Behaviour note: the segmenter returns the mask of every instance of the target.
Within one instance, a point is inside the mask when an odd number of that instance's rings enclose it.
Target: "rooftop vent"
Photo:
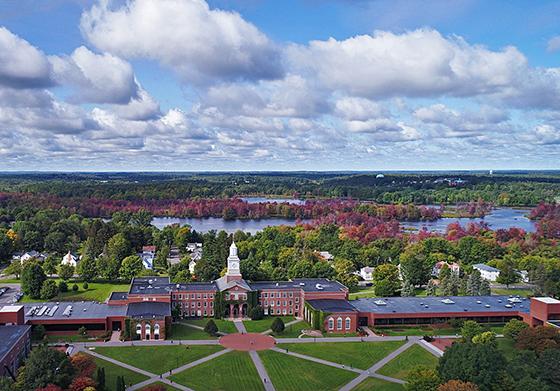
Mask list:
[[[485,305],[486,308],[490,308],[491,306],[488,304]]]
[[[324,289],[322,285],[318,283],[315,285],[315,286],[317,290],[322,290]]]
[[[482,302],[479,300],[476,301],[477,304],[481,304]]]
[[[305,286],[305,283],[304,282],[300,282],[299,285],[301,286]]]
[[[384,306],[388,304],[383,300],[375,300],[374,303],[378,306]]]
[[[518,297],[512,297],[508,299],[508,302],[513,303],[520,303],[523,301]]]
[[[506,304],[505,307],[507,308],[511,308],[514,307],[510,304]]]
[[[456,303],[452,300],[447,298],[440,301],[443,303],[446,304],[452,304]]]

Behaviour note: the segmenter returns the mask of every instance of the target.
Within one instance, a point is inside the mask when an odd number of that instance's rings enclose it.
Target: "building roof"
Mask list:
[[[311,305],[314,309],[326,312],[358,312],[347,300],[335,299],[318,299],[316,300],[308,300],[307,303]]]
[[[192,282],[188,283],[175,284],[172,290],[189,291],[216,291],[218,290],[216,284],[213,282]]]
[[[132,281],[130,289],[128,294],[152,294],[150,295],[159,294],[170,294],[172,285],[170,282],[169,277],[163,277],[155,276],[153,277],[135,277]]]
[[[30,331],[31,326],[27,325],[13,325],[11,326],[0,326],[0,340],[3,342],[0,345],[0,362],[4,357],[5,355],[10,352],[13,346],[18,342],[21,337]]]
[[[160,317],[171,316],[171,307],[169,303],[159,302],[138,302],[134,303],[130,303],[127,310],[126,315],[130,317],[137,318],[151,318]]]
[[[0,308],[0,313],[9,313],[18,312],[24,306],[20,305],[7,305]]]
[[[534,297],[534,299],[542,302],[548,304],[560,304],[560,300],[550,297]]]
[[[480,263],[478,264],[474,264],[473,267],[474,268],[481,270],[483,270],[489,272],[499,272],[500,270],[498,269],[485,264]]]
[[[291,281],[262,281],[250,282],[249,284],[253,290],[274,289],[300,289],[306,292],[319,292],[323,291],[330,292],[337,292],[344,291],[348,288],[336,281],[332,281],[325,278],[311,278],[307,279],[303,278],[301,279],[295,279]]]
[[[459,312],[529,312],[530,308],[530,301],[526,298],[503,296],[434,296],[430,297],[410,297],[366,298],[350,301],[354,308],[361,312],[371,312],[377,314],[390,314],[394,313],[411,314],[434,313]]]
[[[28,304],[25,305],[25,321],[35,320],[39,319],[44,320],[60,320],[83,319],[102,319],[111,316],[126,316],[126,305],[111,305],[90,301],[81,302],[77,301],[75,302],[52,302]]]
[[[246,290],[251,291],[252,289],[250,285],[244,280],[243,279],[239,280],[233,280],[228,282],[227,280],[227,276],[223,276],[216,280],[215,281],[218,290],[222,291],[227,290],[235,286],[238,286]]]
[[[112,292],[110,296],[109,300],[127,300],[128,298],[128,293],[126,292]]]

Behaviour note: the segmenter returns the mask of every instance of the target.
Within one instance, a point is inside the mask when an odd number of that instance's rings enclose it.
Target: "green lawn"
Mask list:
[[[129,291],[129,284],[96,283],[94,282],[88,284],[88,290],[83,290],[83,282],[76,282],[79,288],[76,292],[72,291],[73,281],[68,282],[68,292],[59,293],[59,294],[48,301],[93,301],[104,302],[110,295],[114,291]],[[46,300],[38,299],[32,299],[27,296],[23,296],[20,301],[22,303],[43,302]],[[57,283],[61,280],[58,279],[54,279]]]
[[[372,391],[370,390],[379,391],[403,391],[406,389],[403,385],[396,383],[388,382],[380,379],[369,377],[362,382],[357,385],[352,391]]]
[[[527,297],[533,294],[533,291],[530,289],[517,289],[497,288],[492,288],[491,291],[492,295],[517,295],[523,297]]]
[[[322,342],[312,343],[288,344],[281,344],[277,347],[302,354],[311,356],[353,367],[365,370],[384,357],[404,344],[404,341],[387,341],[385,342],[360,342],[326,343]]]
[[[112,347],[98,347],[94,350],[100,354],[131,365],[138,368],[157,374],[161,374],[185,364],[195,361],[223,349],[220,345],[176,345],[174,346],[134,346]]]
[[[438,360],[436,357],[417,344],[414,344],[380,369],[378,372],[383,375],[405,380],[406,377],[413,368],[421,365],[427,367],[434,368],[437,366]]]
[[[231,333],[238,333],[237,329],[232,321],[225,320],[221,319],[213,319],[217,326],[219,331],[230,334]],[[204,318],[200,319],[190,319],[182,321],[183,323],[187,323],[199,326],[204,327],[211,318]]]
[[[401,328],[395,327],[390,328],[377,328],[372,331],[378,334],[382,334],[388,336],[412,336],[435,335],[454,335],[461,332],[459,329],[451,328],[443,328],[421,327],[405,327]]]
[[[88,336],[84,336],[75,334],[76,335],[47,335],[46,338],[49,344],[50,343],[62,343],[83,342],[94,342],[99,340]]]
[[[179,389],[171,386],[165,383],[159,382],[153,382],[155,383],[151,383],[150,385],[143,388],[140,391],[148,389],[151,386],[156,386],[165,387],[163,388],[167,391],[179,391]]]
[[[172,323],[171,336],[167,336],[167,339],[180,340],[196,340],[215,339],[218,337],[211,336],[207,333],[201,330],[196,329],[183,324],[177,323]]]
[[[253,320],[243,321],[245,327],[247,332],[260,333],[270,329],[271,325],[276,317],[272,316],[268,316],[263,319],[259,320]],[[296,319],[292,316],[279,316],[285,324]]]
[[[358,287],[356,291],[351,293],[349,293],[349,300],[354,300],[360,298],[365,298],[376,297],[375,293],[374,286],[371,286],[367,287]]]
[[[148,379],[148,377],[138,373],[101,359],[93,357],[97,367],[105,367],[105,382],[107,391],[112,391],[116,390],[116,380],[118,376],[123,376],[127,386],[141,382]]]
[[[510,360],[514,357],[515,353],[516,355],[516,350],[514,341],[509,338],[504,337],[502,338],[497,338],[497,344],[499,349],[509,361]]]
[[[264,388],[254,365],[248,353],[246,352],[233,351],[225,354],[214,359],[179,373],[171,376],[171,381],[184,385],[197,391],[206,391],[229,390],[227,391],[263,390]]]
[[[274,337],[279,338],[297,338],[301,334],[301,330],[306,329],[311,329],[311,326],[306,322],[303,320],[289,326],[286,326],[285,330],[281,333],[271,333]]]
[[[358,375],[356,373],[320,364],[281,353],[269,350],[258,352],[276,390],[281,391],[294,391],[337,390]]]

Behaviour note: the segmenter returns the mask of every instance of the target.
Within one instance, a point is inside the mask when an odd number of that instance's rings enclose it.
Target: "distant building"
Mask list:
[[[179,250],[177,247],[173,246],[170,250],[167,259],[168,264],[171,265],[177,264],[180,262],[181,258]]]
[[[326,251],[319,251],[317,252],[316,252],[319,257],[328,262],[332,262],[334,259],[334,257],[330,252]]]
[[[19,258],[20,262],[23,263],[31,259],[36,259],[41,262],[42,262],[46,259],[46,255],[42,253],[32,250],[33,251],[26,252],[22,254]]]
[[[432,276],[437,277],[439,277],[439,275],[443,266],[447,265],[451,272],[455,274],[455,275],[459,275],[460,271],[460,265],[454,262],[450,264],[444,261],[440,261],[435,264],[432,270]]]
[[[384,178],[384,174],[378,174],[377,173],[376,178]]]
[[[495,282],[500,274],[500,270],[496,268],[489,266],[485,264],[475,264],[474,266],[473,264],[473,269],[477,270],[481,273],[481,277],[486,280],[493,282]]]
[[[202,258],[203,250],[203,244],[198,242],[193,242],[195,243],[187,243],[186,248],[187,251],[190,255],[189,268],[190,274],[194,274],[195,267],[198,261]]]
[[[365,281],[369,282],[373,281],[373,276],[374,268],[372,267],[363,267],[362,269],[361,267],[359,274],[363,279]]]
[[[65,265],[69,265],[75,267],[76,267],[78,262],[78,258],[75,256],[69,251],[62,259],[62,260],[61,264]]]
[[[156,247],[154,246],[143,246],[142,250],[143,251],[137,255],[142,259],[142,262],[145,269],[152,270],[155,257]]]

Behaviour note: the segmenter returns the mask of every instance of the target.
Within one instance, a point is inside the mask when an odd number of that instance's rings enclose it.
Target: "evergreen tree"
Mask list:
[[[406,281],[403,281],[401,291],[401,296],[415,296],[414,287],[408,280],[404,280]]]
[[[483,279],[481,282],[481,284],[479,290],[479,295],[484,296],[490,296],[491,294],[491,290],[489,281]]]
[[[473,270],[473,271],[468,277],[467,281],[466,294],[471,296],[475,296],[480,294],[482,279],[479,271],[477,270]]]
[[[437,287],[434,283],[433,280],[430,280],[427,285],[426,291],[426,295],[429,296],[436,296],[437,294]]]
[[[204,328],[204,331],[210,335],[214,336],[217,334],[218,330],[218,328],[216,324],[213,319],[209,319]]]
[[[41,296],[41,289],[45,280],[46,280],[46,276],[43,270],[39,264],[34,260],[30,260],[24,264],[24,265],[21,277],[21,287],[23,292],[29,296],[34,299],[39,299]]]
[[[273,322],[271,326],[271,330],[276,334],[281,333],[284,331],[285,327],[285,325],[283,321],[280,317],[276,317]]]

